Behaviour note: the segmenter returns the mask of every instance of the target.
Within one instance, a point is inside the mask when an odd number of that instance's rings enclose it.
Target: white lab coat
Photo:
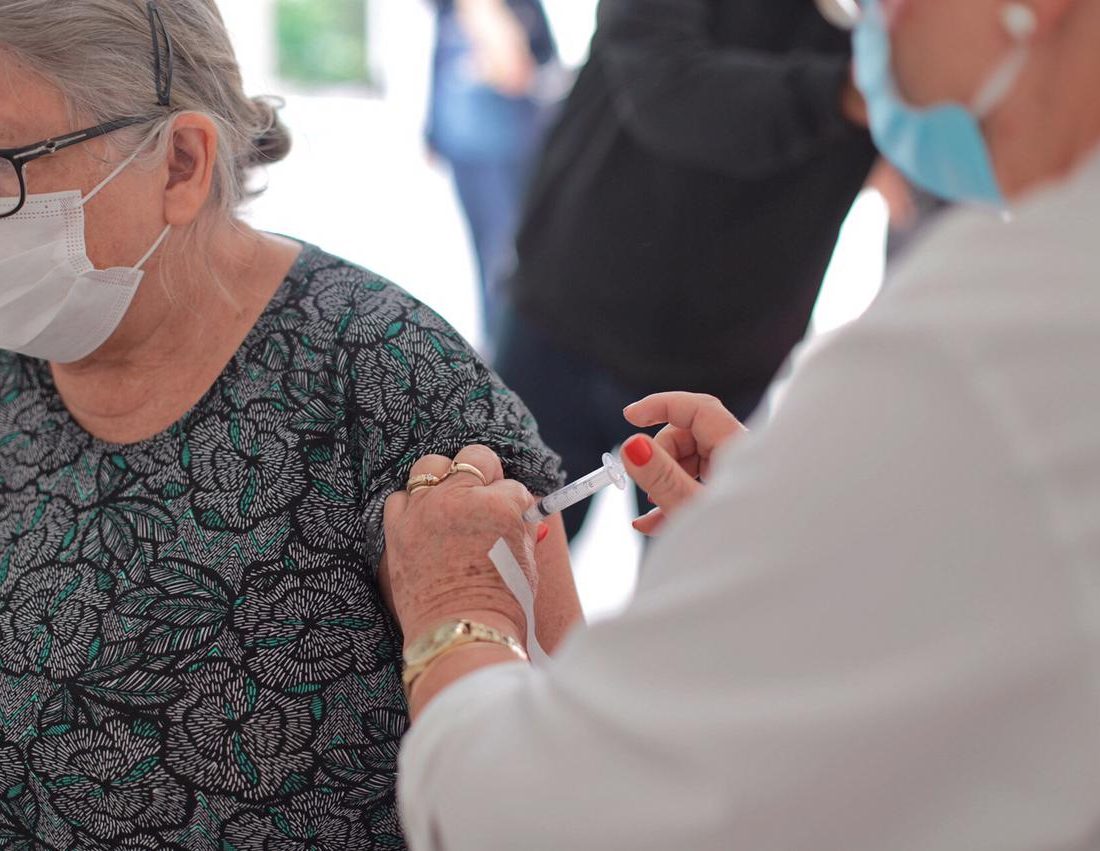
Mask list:
[[[865,318],[803,354],[775,419],[725,452],[704,498],[677,518],[650,555],[636,599],[623,617],[575,633],[545,672],[510,664],[481,672],[448,689],[425,712],[403,745],[399,796],[412,848],[436,851],[1088,851],[1100,850],[1100,165],[1097,159],[1065,186],[1033,196],[1010,225],[979,212],[958,212],[930,238]]]

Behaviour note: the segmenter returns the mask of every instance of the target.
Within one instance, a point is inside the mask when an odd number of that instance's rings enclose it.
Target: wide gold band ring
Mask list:
[[[460,473],[467,473],[473,475],[479,479],[482,484],[486,486],[489,484],[485,476],[481,470],[475,466],[467,463],[453,462],[448,472],[447,477]]]

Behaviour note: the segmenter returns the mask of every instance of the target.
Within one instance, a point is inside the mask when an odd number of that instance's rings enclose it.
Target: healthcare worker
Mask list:
[[[880,149],[912,181],[963,205],[917,250],[895,284],[861,321],[803,355],[775,418],[747,436],[708,400],[675,394],[647,400],[626,411],[633,424],[673,423],[656,442],[636,436],[625,448],[628,469],[668,515],[635,600],[623,617],[575,632],[546,669],[531,669],[505,644],[485,639],[460,646],[431,632],[440,618],[490,619],[498,631],[522,642],[523,616],[483,555],[500,536],[528,568],[534,530],[517,519],[528,498],[483,448],[466,448],[458,457],[481,467],[491,485],[464,476],[389,502],[387,516],[391,594],[415,668],[411,688],[413,728],[403,747],[398,795],[413,849],[623,851],[1094,851],[1100,847],[1100,167],[1100,0],[868,0],[855,36],[858,72]],[[414,472],[445,471],[446,458],[427,458]]]

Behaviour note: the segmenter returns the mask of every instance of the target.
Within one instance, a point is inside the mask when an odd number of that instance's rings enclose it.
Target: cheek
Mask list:
[[[996,23],[997,0],[967,0],[966,4],[954,0],[882,0],[894,10],[890,19],[895,71],[902,94],[914,105],[925,106],[947,102],[969,104],[1003,52]]]
[[[952,67],[958,55],[950,42],[957,36],[958,20],[957,9],[952,11],[951,4],[939,0],[884,0],[889,8],[889,23],[892,39],[895,71],[902,94],[914,105],[924,106],[958,98],[951,81],[957,70]]]
[[[903,13],[910,4],[910,0],[881,0],[881,5],[887,20],[892,26]]]
[[[85,238],[88,256],[97,269],[134,265],[150,246],[163,226],[163,211],[157,207],[156,196],[149,191],[147,174],[140,180],[137,175],[127,171],[120,175],[85,205]]]

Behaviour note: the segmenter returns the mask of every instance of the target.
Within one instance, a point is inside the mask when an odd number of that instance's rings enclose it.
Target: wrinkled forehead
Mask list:
[[[60,90],[0,47],[0,148],[13,147],[33,142],[68,131],[70,123],[68,106]]]

